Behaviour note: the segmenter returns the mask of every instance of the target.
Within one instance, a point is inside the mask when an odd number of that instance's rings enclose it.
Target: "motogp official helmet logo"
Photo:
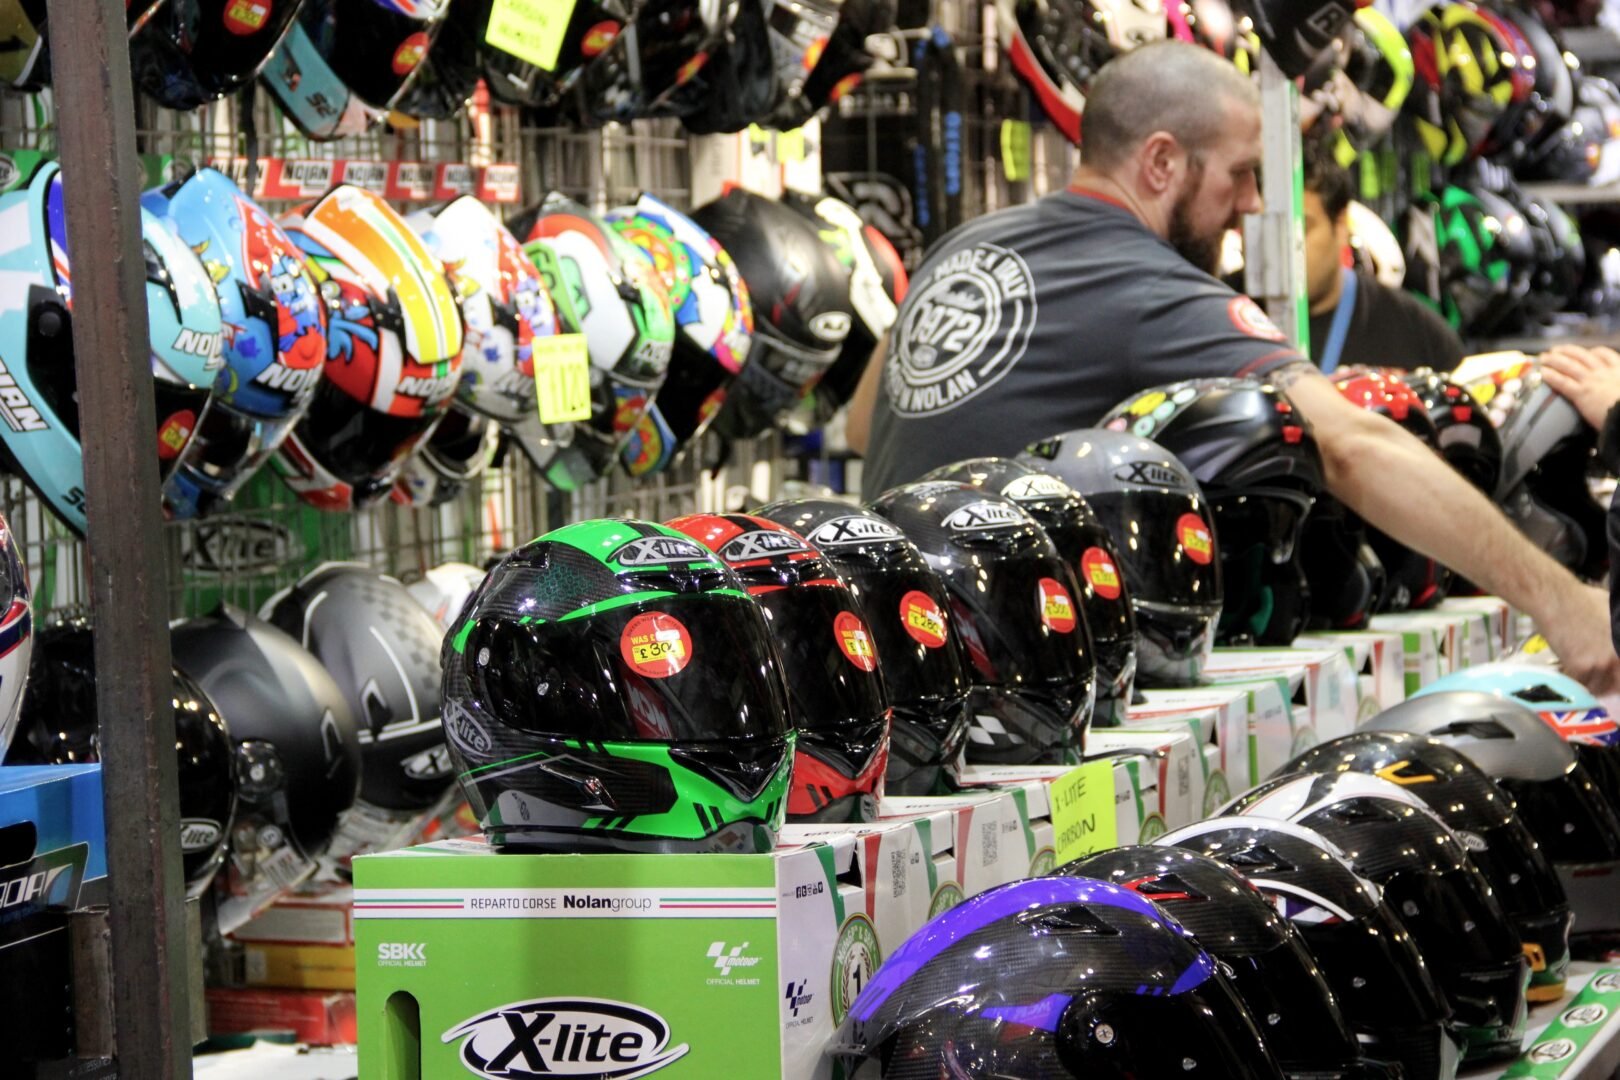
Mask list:
[[[624,1002],[588,998],[547,998],[505,1005],[460,1023],[440,1036],[443,1043],[461,1041],[460,1058],[472,1074],[492,1080],[530,1080],[541,1077],[586,1077],[621,1080],[650,1075],[686,1055],[690,1047],[684,1043],[669,1048],[670,1030],[666,1021],[656,1013]]]

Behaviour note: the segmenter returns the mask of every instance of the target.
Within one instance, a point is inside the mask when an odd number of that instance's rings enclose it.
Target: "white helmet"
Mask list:
[[[485,577],[485,571],[467,563],[447,562],[427,571],[421,579],[407,586],[407,590],[416,601],[421,604],[442,628],[448,632],[468,598]]]
[[[1362,203],[1353,200],[1347,205],[1348,227],[1352,246],[1358,264],[1370,271],[1379,283],[1389,288],[1398,289],[1402,287],[1406,271],[1405,259],[1399,242],[1387,224],[1373,211]]]

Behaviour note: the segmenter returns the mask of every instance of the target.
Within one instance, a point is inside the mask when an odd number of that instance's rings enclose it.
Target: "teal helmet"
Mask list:
[[[495,566],[464,606],[441,651],[444,728],[464,792],[487,837],[498,848],[543,851],[702,852],[762,853],[771,850],[783,822],[795,740],[787,719],[786,692],[763,614],[719,556],[671,528],[628,519],[587,521],[563,527],[516,549]]]

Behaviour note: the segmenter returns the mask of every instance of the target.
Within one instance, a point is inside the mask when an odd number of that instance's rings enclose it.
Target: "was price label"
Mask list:
[[[554,71],[576,0],[495,0],[491,6],[484,41],[492,47],[508,53],[549,72]]]
[[[540,421],[544,424],[591,420],[591,394],[590,361],[585,335],[575,333],[533,339],[534,376],[536,381],[536,398]]]

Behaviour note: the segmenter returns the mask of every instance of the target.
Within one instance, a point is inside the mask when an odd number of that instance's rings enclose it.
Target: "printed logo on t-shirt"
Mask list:
[[[1235,328],[1245,334],[1262,339],[1280,342],[1285,340],[1284,334],[1254,300],[1246,296],[1236,296],[1228,303],[1228,314]]]
[[[1028,266],[1017,253],[988,243],[980,243],[942,257],[921,281],[914,280],[894,330],[892,362],[885,364],[885,388],[892,410],[903,416],[926,416],[951,410],[1005,376],[1025,353],[1037,313],[1033,279]]]

